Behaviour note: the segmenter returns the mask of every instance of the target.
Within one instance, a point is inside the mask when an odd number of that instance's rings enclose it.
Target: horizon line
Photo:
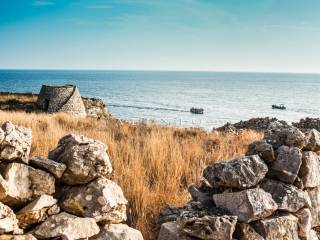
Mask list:
[[[194,69],[188,70],[182,69],[184,70],[178,69],[123,69],[116,69],[88,68],[0,68],[0,71],[4,71],[6,70],[13,71],[11,70],[22,71],[119,71],[146,72],[188,72],[209,73],[254,73],[275,74],[308,74],[312,75],[312,74],[316,75],[320,74],[320,72],[303,72],[275,71],[262,71],[256,70],[258,71],[250,70],[204,70]]]

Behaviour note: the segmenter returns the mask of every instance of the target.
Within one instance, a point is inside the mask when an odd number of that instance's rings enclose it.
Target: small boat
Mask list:
[[[204,109],[202,108],[196,108],[192,107],[190,110],[191,113],[196,114],[203,114],[204,113]]]
[[[286,110],[286,106],[285,108],[284,104],[281,104],[277,105],[272,105],[272,109],[275,109]]]

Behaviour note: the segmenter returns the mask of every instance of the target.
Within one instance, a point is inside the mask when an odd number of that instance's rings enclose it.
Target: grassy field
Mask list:
[[[188,184],[199,181],[204,166],[210,163],[243,155],[249,143],[262,138],[262,134],[248,130],[238,134],[207,133],[199,129],[181,129],[156,125],[135,124],[123,123],[116,120],[99,120],[90,118],[78,119],[62,114],[53,115],[17,112],[6,112],[0,111],[0,123],[10,120],[16,124],[32,128],[33,134],[32,156],[39,155],[47,156],[49,150],[54,148],[61,137],[69,133],[80,134],[99,140],[107,144],[114,168],[114,180],[122,187],[129,202],[128,211],[129,224],[142,231],[145,239],[154,239],[155,221],[159,211],[165,204],[181,205],[189,199],[189,195],[186,191]]]

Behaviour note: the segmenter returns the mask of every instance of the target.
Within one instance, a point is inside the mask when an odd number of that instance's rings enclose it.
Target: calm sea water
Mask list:
[[[27,92],[38,93],[42,84],[75,84],[79,87],[81,94],[85,96],[102,98],[107,104],[108,108],[115,117],[131,121],[152,120],[165,124],[169,124],[181,126],[203,127],[207,129],[225,124],[227,122],[235,122],[255,117],[261,117],[266,116],[275,117],[291,122],[307,117],[320,117],[320,75],[294,74],[236,73],[202,72],[169,72],[147,71],[62,71],[0,70],[0,91]],[[194,115],[189,112],[190,107],[201,107],[205,109],[205,115]],[[271,105],[282,103],[287,106],[287,111],[275,110],[271,109]]]

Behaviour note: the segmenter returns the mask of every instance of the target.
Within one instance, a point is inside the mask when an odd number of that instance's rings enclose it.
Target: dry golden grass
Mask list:
[[[0,102],[15,101],[15,102],[28,103],[36,102],[37,98],[37,95],[31,94],[22,94],[16,93],[18,94],[12,93],[0,93]]]
[[[179,129],[172,127],[164,127],[156,125],[132,124],[124,123],[114,120],[78,119],[62,114],[53,115],[41,114],[29,114],[18,112],[0,112],[0,123],[9,120],[17,124],[32,128],[33,136],[32,155],[46,155],[50,149],[54,148],[61,137],[69,133],[82,134],[101,141],[108,145],[110,156],[113,162],[115,181],[122,187],[129,202],[129,224],[142,231],[145,239],[154,239],[155,220],[159,211],[166,203],[174,205],[182,205],[190,198],[186,191],[188,184],[199,181],[202,170],[206,164],[221,160],[227,159],[244,154],[249,143],[262,138],[262,134],[251,131],[246,131],[237,135],[231,134],[207,133],[198,129]]]

